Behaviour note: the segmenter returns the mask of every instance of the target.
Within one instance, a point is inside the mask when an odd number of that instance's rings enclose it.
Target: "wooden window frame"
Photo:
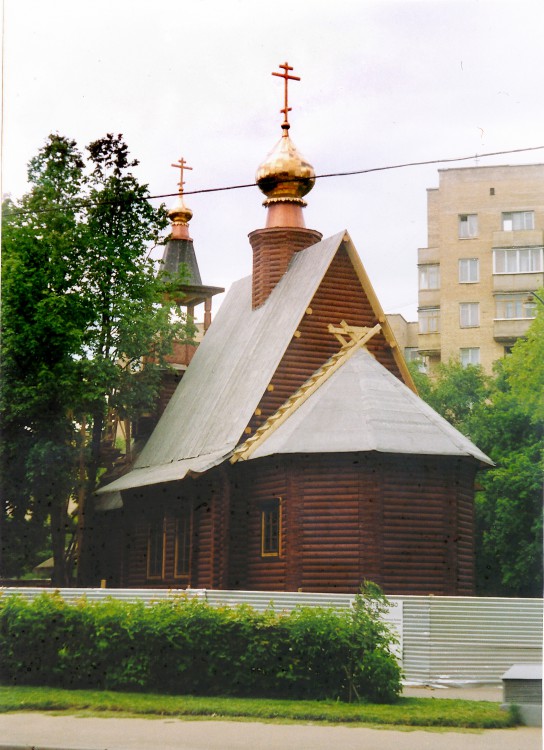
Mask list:
[[[147,580],[164,580],[165,576],[166,539],[166,534],[165,519],[163,515],[163,518],[152,520],[148,527],[147,549],[146,572]],[[160,574],[151,574],[150,568],[151,558],[152,534],[156,523],[157,527],[162,527],[162,549],[161,570]]]
[[[282,508],[283,502],[281,496],[261,504],[260,509],[261,539],[261,558],[280,558],[282,555]],[[266,538],[270,535],[270,520],[273,514],[277,514],[277,519],[275,523],[277,529],[273,536],[277,538],[277,549],[272,549],[272,545],[270,545],[270,538]]]
[[[188,508],[186,511],[176,516],[175,523],[175,533],[174,566],[173,575],[175,580],[190,580],[191,570],[192,547],[193,529],[193,513],[192,508]],[[180,522],[188,521],[188,543],[187,568],[187,572],[178,572],[178,563],[180,559]]]

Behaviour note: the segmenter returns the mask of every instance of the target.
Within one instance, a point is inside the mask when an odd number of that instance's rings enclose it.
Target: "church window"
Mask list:
[[[281,554],[281,523],[282,519],[281,506],[281,498],[275,498],[261,505],[261,554],[263,557],[272,556],[279,557]]]
[[[189,508],[180,514],[176,520],[175,543],[174,574],[175,578],[188,578],[190,571],[191,544],[192,532],[192,514]]]
[[[164,575],[165,532],[163,518],[158,518],[153,520],[149,526],[148,534],[147,557],[147,579],[162,579]]]

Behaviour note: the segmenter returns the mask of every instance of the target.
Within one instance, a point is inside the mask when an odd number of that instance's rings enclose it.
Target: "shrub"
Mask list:
[[[58,594],[43,593],[30,602],[18,596],[0,596],[0,678],[7,683],[84,688],[149,691],[178,694],[246,695],[289,698],[394,701],[401,691],[401,671],[389,647],[394,640],[382,617],[388,603],[377,585],[365,584],[350,610],[299,607],[287,615],[270,609],[260,614],[248,606],[215,608],[195,598],[181,596],[146,607],[143,603],[127,603],[111,599],[93,604],[83,599],[73,605],[66,604]]]

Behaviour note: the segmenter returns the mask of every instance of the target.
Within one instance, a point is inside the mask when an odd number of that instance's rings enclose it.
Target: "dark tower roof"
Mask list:
[[[224,292],[224,288],[203,285],[194,248],[193,240],[189,236],[188,224],[193,215],[191,209],[187,207],[184,201],[183,188],[184,183],[183,176],[184,170],[192,170],[182,157],[177,163],[170,165],[180,169],[180,175],[178,199],[174,207],[168,212],[172,222],[172,234],[165,247],[160,274],[167,280],[176,281],[182,268],[188,272],[188,277],[184,282],[177,285],[174,294],[179,291],[179,303],[187,307],[194,307],[215,295]]]

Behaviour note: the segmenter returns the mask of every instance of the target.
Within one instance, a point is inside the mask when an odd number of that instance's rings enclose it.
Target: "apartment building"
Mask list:
[[[493,362],[506,354],[517,339],[525,334],[535,314],[537,301],[530,294],[544,285],[544,164],[483,166],[439,170],[439,187],[428,189],[428,246],[418,250],[419,289],[418,298],[418,350],[431,371],[438,362],[460,361],[464,364],[479,364],[490,373]]]

